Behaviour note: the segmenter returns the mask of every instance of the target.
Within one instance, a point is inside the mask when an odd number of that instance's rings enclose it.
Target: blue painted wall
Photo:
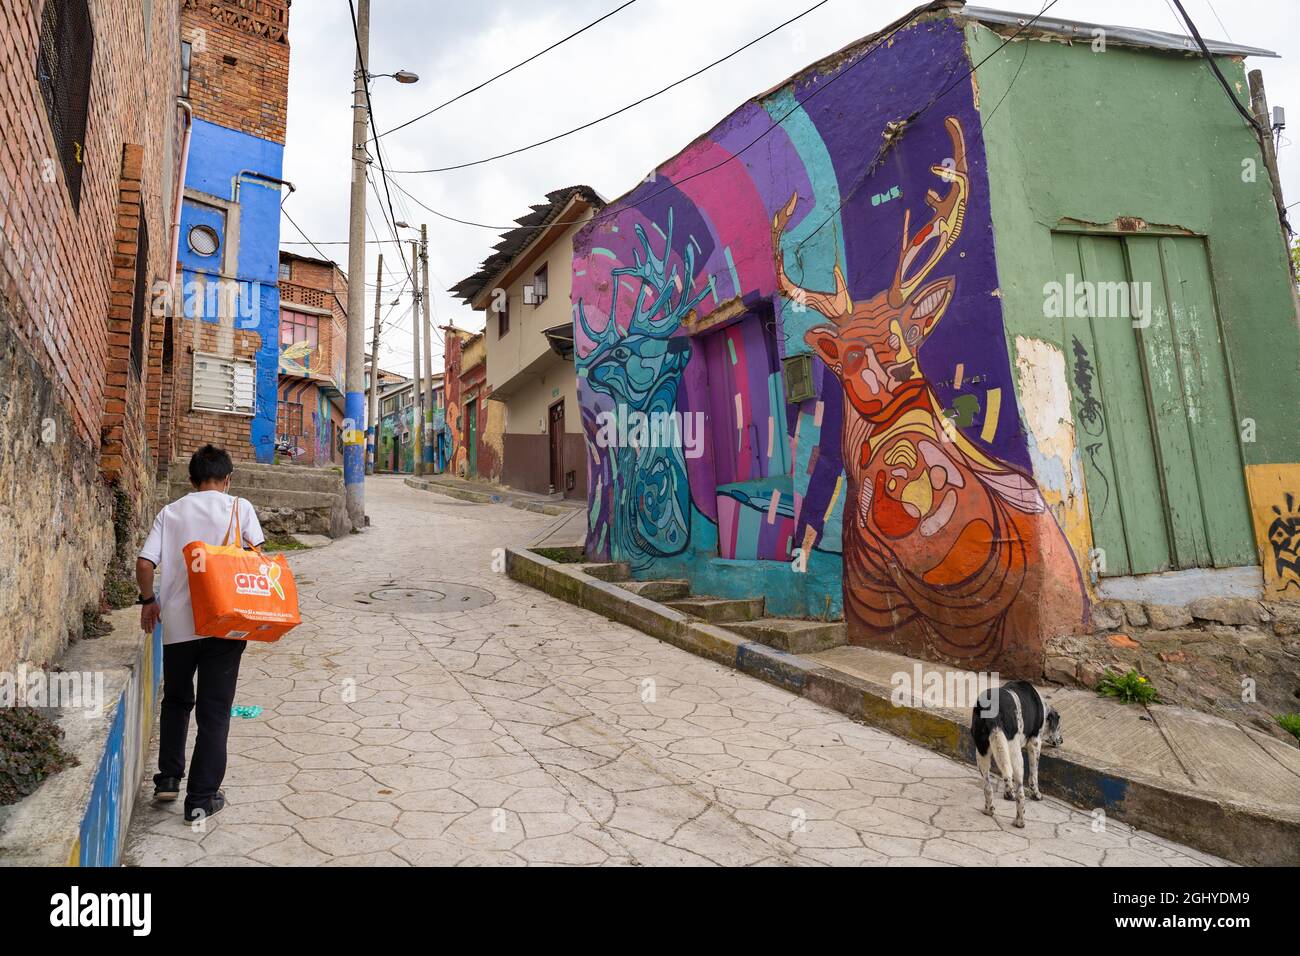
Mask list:
[[[240,308],[234,325],[237,329],[256,332],[261,337],[256,357],[256,404],[248,438],[258,461],[270,463],[274,458],[279,358],[279,307],[278,260],[282,187],[245,175],[239,189],[240,220],[235,274],[228,277],[238,280]],[[185,187],[226,200],[232,199],[236,177],[244,170],[277,178],[282,175],[283,145],[196,118],[194,124]],[[179,260],[187,284],[198,274],[220,275],[227,242],[225,218],[217,209],[186,199],[182,215]],[[213,256],[199,256],[190,248],[187,240],[191,226],[204,223],[217,231],[222,244]],[[216,323],[216,315],[203,314],[202,303],[187,295],[184,303],[185,315],[192,318],[197,311],[204,321]]]

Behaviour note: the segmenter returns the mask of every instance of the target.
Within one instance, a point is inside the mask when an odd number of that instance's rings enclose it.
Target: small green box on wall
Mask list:
[[[785,386],[785,398],[788,403],[796,404],[814,397],[814,390],[811,366],[811,355],[806,353],[788,357],[783,360],[783,375]]]

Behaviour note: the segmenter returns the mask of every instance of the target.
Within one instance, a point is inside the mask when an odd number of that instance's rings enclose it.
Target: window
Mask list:
[[[133,302],[130,347],[130,367],[135,378],[141,378],[144,348],[144,331],[148,316],[149,283],[148,277],[149,240],[146,219],[141,215],[137,243],[134,297]]]
[[[546,299],[548,295],[548,269],[547,264],[543,264],[541,268],[534,273],[533,290],[533,303],[535,307],[540,306]]]
[[[192,409],[213,411],[252,416],[255,409],[255,363],[251,360],[221,358],[215,355],[196,352],[194,356],[192,391]]]
[[[197,255],[207,257],[214,255],[220,246],[220,238],[215,229],[210,226],[200,224],[192,227],[188,234],[188,244],[191,250]]]
[[[318,330],[317,317],[285,309],[281,314],[280,345],[293,345],[299,343],[307,343],[312,349],[318,345]]]
[[[508,298],[503,297],[500,302],[497,308],[497,319],[498,325],[497,330],[498,338],[504,337],[509,332],[509,317]]]
[[[281,281],[290,281],[291,277],[291,266],[289,262],[283,260],[279,262],[278,271],[278,279]]]
[[[180,63],[181,67],[180,96],[189,98],[192,66],[192,44],[188,41],[182,41],[180,47]]]
[[[87,0],[46,0],[41,15],[41,26],[36,69],[37,78],[74,210],[79,211],[82,172],[84,165],[84,147],[94,39]]]
[[[278,405],[277,422],[278,431],[282,437],[301,437],[303,433],[303,407],[301,403],[285,401],[280,401]]]

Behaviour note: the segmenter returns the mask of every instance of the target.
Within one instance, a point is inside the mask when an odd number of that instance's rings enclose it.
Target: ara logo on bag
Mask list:
[[[279,581],[281,569],[278,564],[271,563],[260,565],[258,572],[239,572],[234,575],[235,586],[237,594],[268,597],[274,592],[281,600],[285,599],[284,591]]]

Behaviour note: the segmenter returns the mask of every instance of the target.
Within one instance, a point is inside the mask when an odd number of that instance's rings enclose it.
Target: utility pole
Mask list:
[[[424,423],[421,432],[421,447],[425,473],[432,474],[434,470],[433,425],[433,379],[432,366],[429,279],[427,239],[427,224],[421,224],[421,283],[423,291],[423,336],[425,385],[424,390]]]
[[[420,335],[420,315],[421,299],[426,292],[421,287],[418,257],[419,253],[419,242],[412,240],[411,245],[412,280],[415,289],[411,312],[413,343],[412,359],[413,363],[413,406],[412,410],[413,448],[413,474],[418,476],[423,473],[422,464],[423,402],[421,368]]]
[[[367,181],[367,153],[365,145],[368,120],[367,97],[370,0],[357,0],[357,49],[355,61],[353,115],[351,138],[351,181],[349,230],[346,380],[345,387],[344,477],[347,511],[354,530],[362,530],[366,524],[364,495],[365,471],[365,437],[359,426],[364,419],[364,314],[365,192]]]
[[[380,318],[383,281],[383,256],[381,251],[378,257],[376,282],[375,305],[372,338],[367,416],[367,447],[366,474],[373,474],[377,464],[378,418],[378,401],[379,379],[378,356],[380,336]]]

